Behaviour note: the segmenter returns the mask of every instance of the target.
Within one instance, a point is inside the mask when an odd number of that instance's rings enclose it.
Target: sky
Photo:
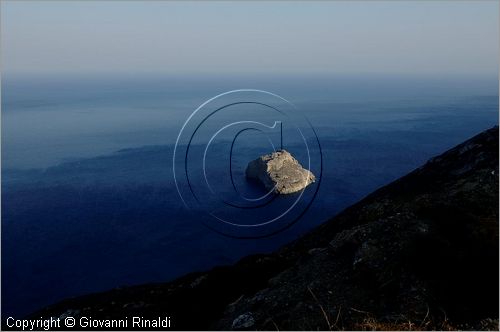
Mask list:
[[[499,1],[318,1],[314,2],[256,1],[235,2],[231,1],[206,2],[154,1],[24,1],[3,0],[1,4],[1,44],[2,72],[7,73],[239,73],[344,73],[427,74],[443,75],[451,74],[498,75],[499,41]]]

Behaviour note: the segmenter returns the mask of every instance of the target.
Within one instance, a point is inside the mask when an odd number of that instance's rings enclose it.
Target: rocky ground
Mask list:
[[[204,273],[193,273],[169,283],[130,287],[66,300],[35,313],[31,317],[90,316],[97,318],[122,318],[127,315],[148,317],[171,316],[172,329],[241,329],[292,330],[367,329],[371,330],[456,329],[498,330],[499,291],[498,192],[498,127],[484,132],[441,155],[404,177],[378,190],[297,241],[272,254],[247,257],[233,266],[219,267]]]

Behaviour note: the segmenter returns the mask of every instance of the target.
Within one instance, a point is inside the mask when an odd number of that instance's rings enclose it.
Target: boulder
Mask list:
[[[286,150],[280,150],[260,157],[250,162],[247,167],[246,174],[247,178],[256,180],[262,184],[268,190],[273,190],[278,194],[289,194],[297,192],[303,189],[315,181],[315,177],[313,173],[308,170],[303,168],[299,162]]]
[[[237,329],[235,330],[244,329],[248,329],[252,327],[255,323],[255,321],[251,313],[249,312],[239,316],[233,321],[232,325],[232,329]]]

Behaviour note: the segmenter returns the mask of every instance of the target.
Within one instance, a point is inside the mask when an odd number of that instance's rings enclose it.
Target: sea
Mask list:
[[[21,317],[63,299],[131,285],[169,281],[188,273],[234,263],[246,255],[270,252],[296,239],[378,188],[423,165],[426,161],[482,131],[498,124],[499,111],[498,76],[459,75],[307,74],[233,74],[113,74],[3,75],[1,89],[1,227],[2,317]],[[290,151],[303,166],[315,174],[316,182],[299,193],[284,196],[270,195],[257,184],[244,178],[247,162],[281,148]]]

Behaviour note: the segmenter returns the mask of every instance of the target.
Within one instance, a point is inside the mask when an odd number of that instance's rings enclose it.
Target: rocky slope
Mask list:
[[[206,273],[193,273],[169,283],[132,287],[66,300],[35,313],[33,317],[48,317],[66,315],[100,318],[122,318],[127,315],[148,317],[171,316],[172,329],[309,329],[498,329],[498,280],[499,276],[498,233],[498,127],[482,133],[441,155],[404,177],[378,190],[297,241],[272,254],[247,257],[233,266],[217,267]]]

